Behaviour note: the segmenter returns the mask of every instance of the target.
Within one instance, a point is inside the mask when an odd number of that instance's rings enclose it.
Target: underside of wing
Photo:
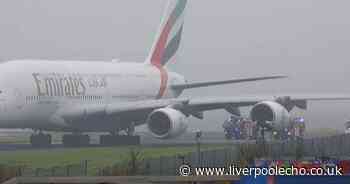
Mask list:
[[[328,95],[306,94],[308,95],[303,94],[299,95],[298,93],[293,95],[266,95],[246,96],[238,97],[240,96],[230,97],[215,97],[195,98],[191,99],[188,106],[192,106],[199,110],[204,111],[219,109],[227,108],[227,106],[238,107],[251,106],[263,101],[274,101],[279,103],[289,108],[297,107],[303,109],[307,109],[307,101],[346,101],[350,100],[350,95],[336,94],[332,95]]]
[[[62,117],[67,118],[75,118],[93,116],[105,116],[128,115],[132,116],[135,113],[147,114],[156,109],[168,107],[182,111],[188,115],[192,115],[199,118],[202,118],[201,113],[205,111],[224,109],[230,112],[233,112],[235,108],[251,106],[263,101],[272,101],[280,104],[290,110],[296,107],[303,109],[307,109],[307,101],[314,101],[345,100],[350,100],[350,95],[294,95],[288,96],[284,95],[274,96],[270,95],[266,96],[260,95],[262,96],[229,97],[209,97],[187,98],[155,100],[147,100],[132,102],[125,102],[98,106],[92,105],[81,106],[66,108],[59,112]]]

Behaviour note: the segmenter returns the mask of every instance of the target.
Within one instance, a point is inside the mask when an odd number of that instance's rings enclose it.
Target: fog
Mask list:
[[[328,0],[293,0],[288,1],[270,0],[259,1],[229,0],[190,0],[187,9],[184,33],[180,56],[169,68],[184,75],[190,81],[205,81],[280,74],[290,76],[286,79],[189,90],[182,96],[249,96],[261,94],[350,94],[348,82],[350,63],[350,22],[348,9],[350,2],[345,0],[332,1]],[[110,60],[117,58],[127,61],[137,61],[142,62],[151,46],[166,4],[164,0],[141,1],[137,0],[106,0],[102,1],[82,0],[1,0],[0,5],[0,61],[34,58],[45,59]],[[346,102],[311,102],[307,112],[297,110],[296,115],[305,115],[308,122],[308,128],[334,128],[342,130],[345,122],[350,116],[349,111],[350,101]],[[222,122],[228,115],[225,111],[205,113],[206,118],[203,122],[191,118],[191,128],[220,131]]]

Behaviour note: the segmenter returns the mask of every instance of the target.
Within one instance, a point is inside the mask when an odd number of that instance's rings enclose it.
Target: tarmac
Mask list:
[[[32,131],[12,130],[0,130],[0,140],[4,143],[0,143],[0,151],[5,151],[28,150],[39,150],[58,149],[62,149],[66,148],[61,144],[60,137],[63,135],[60,133],[52,133],[53,139],[53,143],[50,147],[38,148],[33,148],[29,143],[29,137]],[[162,140],[154,138],[149,134],[144,132],[135,133],[141,136],[141,145],[148,147],[155,147],[178,146],[186,146],[193,145],[197,144],[194,133],[186,133],[178,138]],[[225,139],[224,133],[216,132],[205,132],[200,140],[202,144],[231,144],[239,142]],[[99,146],[98,141],[99,133],[92,133],[88,135],[90,135],[91,143],[89,147],[104,147],[100,145]]]

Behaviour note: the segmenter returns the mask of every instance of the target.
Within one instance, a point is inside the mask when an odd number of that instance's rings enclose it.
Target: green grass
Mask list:
[[[79,164],[84,160],[88,160],[89,173],[95,173],[100,168],[113,165],[121,162],[127,159],[131,149],[137,149],[142,151],[144,158],[158,158],[162,156],[174,156],[180,154],[184,154],[196,151],[196,146],[168,147],[130,147],[120,147],[98,148],[87,148],[65,149],[38,150],[22,151],[0,151],[0,164],[26,166],[32,168],[49,168],[57,166],[64,166],[72,164]],[[203,145],[201,150],[216,149],[225,147],[224,145]]]

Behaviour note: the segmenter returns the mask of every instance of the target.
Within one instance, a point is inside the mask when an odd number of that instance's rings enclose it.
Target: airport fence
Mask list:
[[[173,156],[165,156],[158,158],[147,158],[137,157],[137,154],[131,159],[126,162],[113,165],[104,168],[94,169],[89,168],[88,161],[83,161],[80,163],[62,166],[47,168],[32,168],[23,166],[17,167],[6,167],[6,165],[0,165],[0,177],[5,174],[11,176],[39,177],[64,176],[85,176],[89,175],[102,176],[144,175],[147,176],[174,176],[178,175],[178,168],[184,164],[188,164],[192,166],[213,167],[222,167],[231,164],[243,164],[243,160],[247,164],[257,158],[276,159],[286,160],[287,159],[297,159],[329,157],[333,158],[346,159],[350,158],[350,135],[338,135],[336,136],[315,138],[302,140],[302,139],[293,140],[281,142],[268,142],[264,144],[257,144],[253,142],[245,143],[229,144],[225,149],[211,150],[206,150],[199,152],[194,152],[186,154]],[[90,170],[94,170],[93,174]]]
[[[345,159],[350,159],[350,134],[341,134],[343,135],[338,135],[326,137],[322,137],[306,139],[299,139],[287,141],[280,142],[266,143],[265,147],[260,149],[265,149],[265,156],[272,159],[281,159],[288,158],[292,159],[313,158],[318,158],[327,157]]]
[[[339,135],[327,137],[323,137],[310,139],[305,139],[303,143],[303,154],[310,156],[325,157],[346,158],[350,156],[350,134],[342,134],[344,135]]]
[[[8,178],[17,177],[64,177],[83,176],[87,176],[88,174],[88,168],[87,161],[82,161],[81,163],[77,164],[72,164],[64,166],[57,166],[49,168],[33,168],[26,166],[16,166],[0,165],[0,181],[1,181]]]
[[[157,176],[177,176],[179,173],[179,169],[181,165],[202,166],[202,167],[207,166],[220,167],[225,166],[231,163],[239,158],[237,150],[233,147],[225,149],[213,150],[207,150],[199,152],[194,152],[186,154],[173,156],[165,156],[158,158],[151,158],[143,159],[137,164],[137,168],[129,167],[133,164],[118,164],[111,167],[102,168],[98,172],[98,176],[111,176],[134,175]]]
[[[19,176],[32,177],[59,177],[66,176],[64,177],[79,176],[87,176],[88,174],[87,169],[87,165],[83,164],[87,161],[84,161],[80,164],[72,164],[65,166],[57,166],[49,168],[34,168],[36,169],[24,167],[20,168],[19,169],[18,174]]]

